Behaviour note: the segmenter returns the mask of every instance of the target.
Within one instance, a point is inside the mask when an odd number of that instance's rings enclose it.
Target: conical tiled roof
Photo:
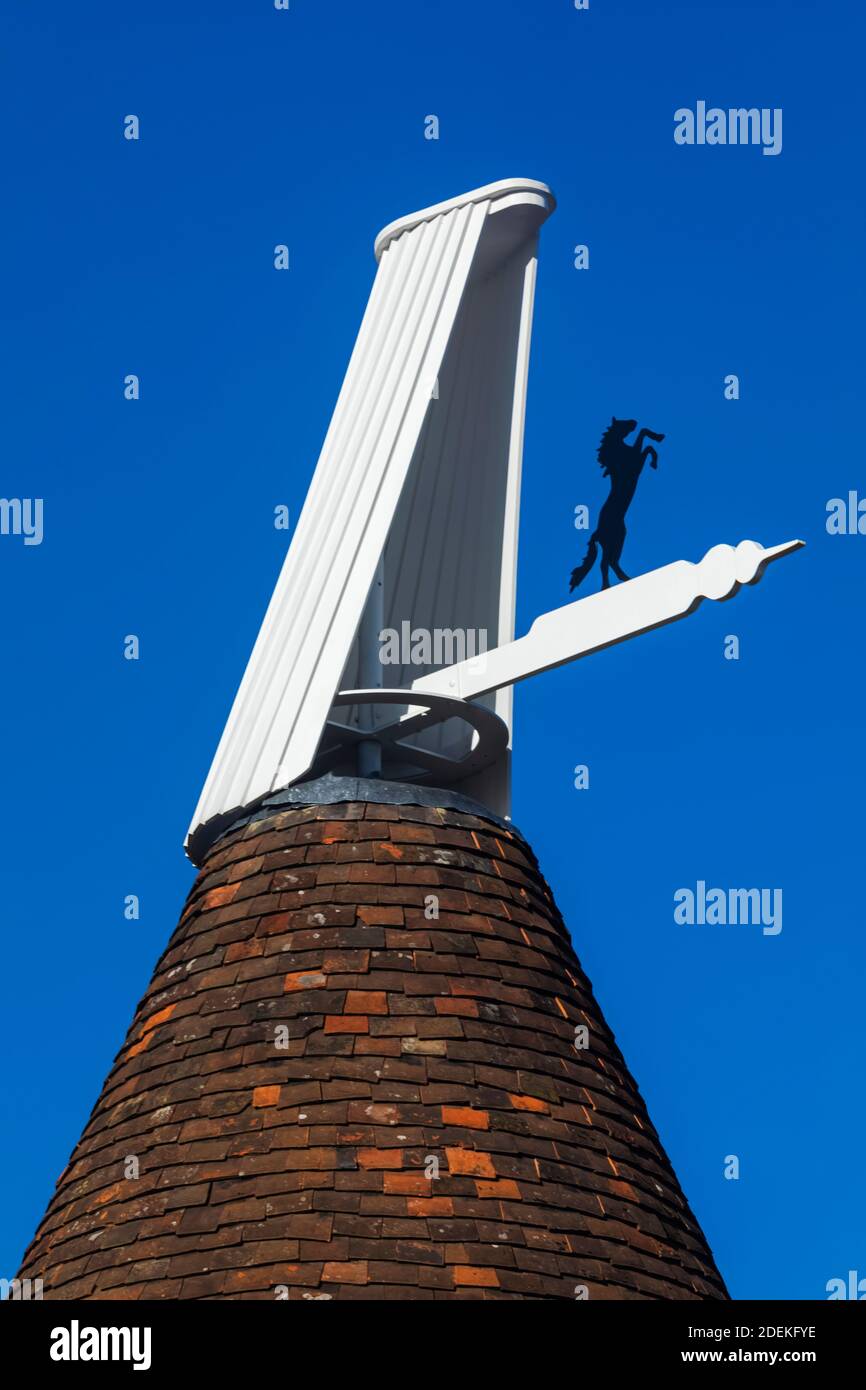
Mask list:
[[[236,826],[212,848],[25,1260],[20,1275],[44,1279],[44,1298],[458,1298],[722,1299],[728,1295],[580,964],[532,852],[514,828],[454,807],[392,804],[385,785],[376,799],[303,806],[272,803]]]

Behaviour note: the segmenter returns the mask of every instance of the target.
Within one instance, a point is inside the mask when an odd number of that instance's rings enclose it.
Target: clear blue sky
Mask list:
[[[666,432],[659,470],[641,480],[623,562],[633,574],[744,536],[769,544],[800,535],[809,545],[729,603],[519,688],[514,818],[532,841],[684,1187],[735,1297],[823,1298],[827,1279],[866,1269],[863,1199],[863,584],[866,538],[825,534],[826,500],[866,486],[863,453],[862,27],[853,4],[592,2],[582,13],[568,0],[294,1],[286,14],[264,0],[10,5],[0,87],[4,141],[6,317],[1,494],[45,498],[44,544],[0,536],[3,607],[3,1016],[0,1274],[10,1277],[81,1130],[193,877],[181,841],[286,548],[271,519],[279,502],[298,515],[373,278],[372,238],[391,218],[504,176],[548,180],[560,206],[543,231],[527,422],[519,582],[519,626],[567,599],[567,575],[583,551],[572,510],[605,496],[594,448],[612,413]],[[697,103],[783,108],[783,152],[674,145],[674,110]],[[700,879],[714,886],[783,888],[784,930],[676,926],[672,894]],[[125,634],[141,636],[141,661],[122,660]],[[274,244],[290,245],[292,270],[273,270]],[[124,921],[123,897],[140,894],[141,922]],[[141,401],[123,401],[123,378],[140,374]],[[574,244],[590,245],[590,271],[572,268]],[[590,765],[590,790],[572,789],[574,764]],[[125,115],[141,117],[140,141],[122,139]],[[722,659],[727,633],[740,636],[740,661]],[[423,139],[424,116],[440,116],[441,140]],[[725,1155],[740,1156],[740,1181],[723,1179]],[[740,375],[741,399],[724,400],[726,374]]]

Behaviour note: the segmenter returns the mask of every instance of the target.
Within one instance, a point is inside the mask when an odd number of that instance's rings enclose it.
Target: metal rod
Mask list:
[[[378,689],[383,687],[382,667],[380,657],[380,636],[384,623],[384,557],[380,556],[359,629],[359,687],[367,689]],[[379,740],[370,737],[359,742],[357,751],[358,776],[372,778],[382,777],[382,746]],[[363,705],[358,715],[362,728],[371,730],[375,729],[375,705]]]

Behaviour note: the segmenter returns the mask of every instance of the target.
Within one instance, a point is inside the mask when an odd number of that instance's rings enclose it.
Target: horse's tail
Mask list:
[[[588,543],[587,552],[583,563],[572,571],[570,586],[570,591],[574,590],[582,581],[591,570],[597,557],[598,545],[598,530],[591,535]]]

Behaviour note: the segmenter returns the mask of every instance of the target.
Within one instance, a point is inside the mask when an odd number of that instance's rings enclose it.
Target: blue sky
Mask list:
[[[424,3],[292,0],[288,13],[259,2],[69,6],[54,1],[16,9],[3,57],[5,340],[2,495],[44,498],[44,543],[0,535],[4,635],[2,861],[4,940],[0,1272],[10,1278],[89,1112],[193,877],[181,841],[285,551],[272,508],[300,509],[374,275],[373,235],[394,217],[505,176],[546,179],[560,204],[542,234],[526,438],[517,627],[567,600],[567,575],[584,551],[573,508],[606,495],[594,449],[612,413],[666,432],[659,469],[641,479],[623,560],[631,574],[747,537],[769,544],[800,535],[808,549],[772,568],[761,585],[663,630],[525,684],[517,692],[514,820],[533,842],[602,1004],[735,1298],[823,1298],[827,1279],[866,1269],[862,1188],[863,792],[863,537],[826,534],[826,501],[866,487],[861,444],[863,351],[862,22],[853,5],[636,3],[484,0]],[[783,108],[783,152],[675,145],[673,111],[697,103]],[[673,893],[697,883],[783,889],[783,932],[674,924]],[[273,270],[274,244],[290,245],[292,270]],[[122,660],[125,634],[140,635],[141,661]],[[123,920],[125,894],[141,895],[141,921]],[[123,400],[123,377],[140,375],[141,400]],[[140,116],[141,140],[123,140],[123,116]],[[576,243],[590,246],[589,272],[572,268]],[[572,788],[575,764],[590,765],[590,789]],[[440,116],[439,142],[422,138],[427,114]],[[726,374],[740,376],[740,400],[724,400]],[[722,658],[729,633],[740,637],[740,661]],[[727,1154],[740,1157],[739,1181],[722,1176]]]

